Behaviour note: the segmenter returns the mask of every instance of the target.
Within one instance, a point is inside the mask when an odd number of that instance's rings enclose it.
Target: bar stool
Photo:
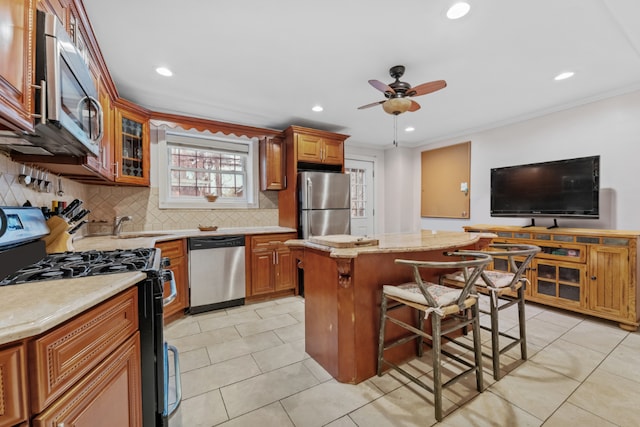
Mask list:
[[[500,379],[500,356],[519,344],[521,359],[526,361],[527,355],[525,301],[524,295],[526,279],[523,275],[535,256],[541,249],[535,245],[517,244],[491,244],[488,251],[494,259],[494,270],[484,270],[476,281],[476,285],[480,291],[485,291],[489,296],[489,311],[480,309],[481,313],[490,314],[490,327],[482,325],[480,327],[491,332],[491,354],[483,354],[492,359],[493,376],[496,381]],[[499,330],[499,312],[517,303],[518,308],[518,317],[519,337],[514,336]],[[461,287],[465,285],[463,271],[443,275],[440,284]],[[506,258],[509,271],[503,271],[495,270],[496,258]],[[508,339],[509,343],[501,348],[499,341],[501,336]],[[466,346],[469,350],[472,346]]]
[[[408,265],[413,268],[415,282],[407,283],[398,286],[384,285],[382,293],[377,369],[377,375],[382,376],[383,366],[387,365],[434,395],[435,417],[437,421],[442,421],[442,390],[471,372],[475,373],[477,391],[481,392],[483,388],[479,315],[475,285],[482,272],[491,260],[491,256],[486,253],[468,253],[454,252],[446,254],[457,257],[458,261],[420,261],[397,259],[395,263]],[[428,385],[399,366],[384,358],[384,351],[417,339],[417,354],[422,357],[424,337],[429,340],[432,348],[433,370],[433,386]],[[469,325],[472,325],[474,348],[474,362],[469,361],[442,349],[442,339],[447,335],[460,330],[466,333]],[[420,269],[462,269],[462,275],[466,278],[464,287],[460,288],[444,286],[424,281],[421,277]],[[441,355],[447,356],[467,367],[460,373],[443,384],[441,376]],[[389,315],[389,312],[407,306],[417,309],[417,327]],[[385,329],[387,320],[413,333],[385,343]],[[429,332],[425,326],[425,322],[431,313],[431,327]]]

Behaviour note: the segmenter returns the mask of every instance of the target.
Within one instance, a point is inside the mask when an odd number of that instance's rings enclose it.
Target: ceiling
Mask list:
[[[412,147],[561,110],[595,100],[640,89],[640,3],[636,0],[468,0],[472,10],[462,19],[450,20],[444,15],[454,0],[269,0],[109,0],[83,0],[119,95],[149,109],[279,130],[293,124],[352,135],[346,144],[376,148],[391,148],[394,138],[394,119],[379,106],[358,111],[359,106],[385,99],[382,93],[366,83],[370,78],[391,84],[388,68],[400,64],[407,67],[402,80],[414,86],[428,81],[445,79],[448,87],[434,93],[413,98],[423,108],[398,115],[398,145]],[[570,80],[554,81],[553,77],[567,69],[576,73]],[[174,74],[170,79],[154,73],[158,66],[170,67]],[[325,108],[319,114],[310,110],[317,103]],[[411,134],[403,131],[408,125],[416,128]]]

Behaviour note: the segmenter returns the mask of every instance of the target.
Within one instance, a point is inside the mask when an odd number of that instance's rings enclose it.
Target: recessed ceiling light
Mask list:
[[[316,112],[320,112],[323,111],[323,107],[319,105],[314,105],[316,106],[312,107],[312,111]]]
[[[452,20],[458,19],[466,15],[470,11],[470,7],[469,3],[465,2],[457,2],[450,7],[447,12],[447,17]]]
[[[163,76],[167,76],[168,77],[173,75],[173,72],[167,68],[165,67],[159,67],[155,69],[157,73]]]
[[[563,72],[554,77],[554,80],[558,81],[561,80],[567,79],[573,76],[574,76],[575,73],[570,71],[566,72]]]
[[[412,132],[416,129],[413,126],[409,126],[405,128],[405,132]]]

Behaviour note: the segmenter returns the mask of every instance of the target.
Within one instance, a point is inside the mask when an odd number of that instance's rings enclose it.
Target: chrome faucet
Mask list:
[[[126,215],[128,216],[116,216],[114,220],[113,232],[111,233],[115,236],[119,236],[120,233],[122,228],[122,223],[125,221],[131,221],[133,217]]]

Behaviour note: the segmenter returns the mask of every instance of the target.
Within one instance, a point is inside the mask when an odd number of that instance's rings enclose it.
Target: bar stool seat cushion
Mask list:
[[[388,295],[396,297],[429,307],[429,305],[424,296],[419,286],[415,282],[402,284],[398,286],[386,285],[383,286],[383,292]],[[439,306],[430,308],[441,308],[456,303],[462,291],[463,290],[426,282],[427,290]]]
[[[485,270],[483,273],[490,279],[492,283],[490,287],[495,288],[505,288],[510,286],[512,282],[514,275],[513,273],[490,270]],[[444,275],[445,278],[456,281],[464,283],[465,281],[464,276],[462,270],[457,272]],[[477,286],[487,287],[486,283],[481,276],[476,281]]]

